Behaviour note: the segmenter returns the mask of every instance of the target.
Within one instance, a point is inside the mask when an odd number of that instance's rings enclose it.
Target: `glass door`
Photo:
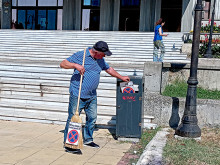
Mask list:
[[[26,10],[18,10],[18,17],[16,25],[17,30],[18,29],[24,29],[25,28],[26,16]]]
[[[37,29],[40,30],[46,30],[46,23],[47,25],[46,16],[46,10],[38,10],[38,20]]]
[[[18,20],[16,24],[16,28],[19,29],[35,29],[35,10],[18,10],[18,17],[17,21]]]
[[[26,29],[35,29],[35,10],[27,10],[27,17],[26,15],[27,19],[26,24]]]
[[[47,21],[48,22],[47,26],[47,30],[56,30],[56,22],[57,10],[48,10]]]
[[[56,20],[57,10],[38,10],[38,24],[37,26],[39,30],[56,30]]]

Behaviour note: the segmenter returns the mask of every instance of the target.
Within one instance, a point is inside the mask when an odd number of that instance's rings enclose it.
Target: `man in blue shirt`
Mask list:
[[[79,113],[84,109],[86,116],[86,121],[85,126],[83,131],[84,141],[84,145],[96,148],[100,146],[93,142],[93,134],[97,117],[97,99],[96,90],[98,86],[100,77],[100,73],[103,69],[109,74],[114,77],[118,78],[124,81],[130,81],[130,78],[127,76],[122,76],[106,63],[104,59],[105,55],[109,56],[112,54],[109,49],[107,43],[103,41],[99,41],[92,48],[90,47],[86,49],[85,60],[84,68],[82,65],[84,51],[80,51],[74,54],[61,62],[60,65],[61,68],[70,69],[75,69],[70,82],[70,86],[69,90],[70,94],[68,112],[68,117],[64,133],[64,142],[66,141],[69,125],[69,123],[76,110],[78,96],[80,79],[80,75],[84,75],[83,78],[81,94],[80,101],[79,109]],[[66,148],[67,151],[71,149]]]

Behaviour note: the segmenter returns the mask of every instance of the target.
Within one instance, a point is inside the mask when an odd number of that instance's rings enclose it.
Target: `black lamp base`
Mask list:
[[[197,124],[185,124],[181,123],[177,129],[176,128],[175,135],[178,135],[182,137],[196,138],[201,136],[201,130]]]

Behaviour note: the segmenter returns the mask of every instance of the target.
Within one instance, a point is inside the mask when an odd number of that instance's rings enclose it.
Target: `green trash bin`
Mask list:
[[[117,137],[128,138],[140,138],[142,133],[143,123],[143,101],[144,81],[142,77],[134,76],[132,76],[129,83],[124,82],[119,79],[117,81],[117,88],[116,109],[116,135]],[[133,81],[133,86],[132,84]]]

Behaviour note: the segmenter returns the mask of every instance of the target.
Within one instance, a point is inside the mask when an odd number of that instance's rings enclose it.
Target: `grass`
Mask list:
[[[164,147],[163,154],[164,164],[169,165],[216,165],[220,164],[220,129],[215,128],[217,129],[203,129],[202,132],[201,141],[196,141],[192,139],[184,140],[178,140],[173,137],[174,133],[174,131],[169,134],[166,146]]]
[[[186,97],[188,85],[186,82],[175,81],[173,84],[166,86],[166,87],[163,93],[161,94],[165,96],[176,97]],[[215,90],[215,91],[204,89],[200,87],[197,87],[197,98],[204,99],[220,99],[220,91]]]
[[[140,141],[137,143],[133,143],[130,149],[129,150],[120,161],[120,162],[124,162],[122,164],[130,165],[135,164],[136,164],[144,150],[146,146],[152,139],[160,129],[161,128],[157,128],[153,130],[145,129],[142,134]]]

